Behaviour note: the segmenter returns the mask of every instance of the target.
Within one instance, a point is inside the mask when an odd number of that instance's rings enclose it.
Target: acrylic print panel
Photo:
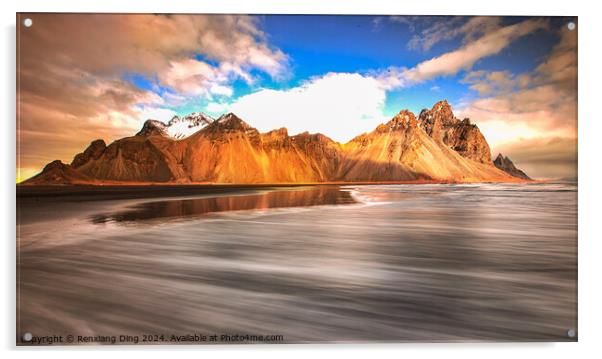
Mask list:
[[[18,75],[17,246],[17,345],[313,343],[495,341],[577,341],[577,17],[374,16],[77,14],[22,13],[17,16]]]

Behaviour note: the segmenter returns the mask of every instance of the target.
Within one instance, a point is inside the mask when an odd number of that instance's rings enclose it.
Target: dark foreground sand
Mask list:
[[[277,342],[454,341],[573,341],[566,332],[577,327],[577,194],[575,184],[501,184],[277,187],[253,186],[136,187],[26,189],[16,200],[19,211],[18,234],[17,342],[26,331],[35,335],[128,336],[141,338],[145,335],[219,335],[282,336]],[[133,195],[147,198],[114,198]]]

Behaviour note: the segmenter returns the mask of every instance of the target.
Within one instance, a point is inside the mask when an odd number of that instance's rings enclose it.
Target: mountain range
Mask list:
[[[402,110],[389,121],[376,127],[372,132],[361,134],[343,145],[320,133],[312,134],[305,132],[291,136],[285,127],[261,133],[231,112],[216,119],[201,113],[194,113],[181,118],[176,116],[167,123],[148,119],[136,135],[117,140],[108,145],[101,139],[95,140],[68,165],[57,160],[46,165],[42,172],[22,183],[27,185],[128,183],[271,183],[364,182],[508,182],[530,180],[527,175],[515,167],[511,160],[501,154],[493,161],[488,143],[478,127],[469,120],[456,118],[448,102],[443,100],[416,116],[410,111]]]

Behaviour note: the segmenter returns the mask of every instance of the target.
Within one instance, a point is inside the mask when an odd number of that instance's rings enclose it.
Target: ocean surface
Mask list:
[[[536,183],[532,184],[446,184],[318,186],[252,189],[197,196],[106,200],[93,197],[18,198],[17,289],[17,337],[29,332],[35,337],[62,336],[62,344],[108,343],[112,336],[117,344],[182,343],[259,343],[433,341],[569,341],[568,330],[577,330],[577,183]]]

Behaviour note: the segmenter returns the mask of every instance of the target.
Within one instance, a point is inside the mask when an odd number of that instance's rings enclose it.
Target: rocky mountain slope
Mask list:
[[[59,162],[23,184],[100,182],[247,183],[272,183],[382,181],[440,181],[463,182],[486,181],[512,181],[529,178],[495,165],[491,160],[489,146],[477,127],[468,120],[456,119],[447,101],[440,101],[430,110],[423,110],[418,118],[405,109],[387,123],[379,125],[373,132],[363,134],[344,144],[337,143],[324,135],[304,133],[290,136],[284,127],[263,134],[230,112],[215,120],[197,113],[180,119],[175,117],[167,124],[149,119],[136,135],[118,140],[107,146],[103,140],[95,140],[68,165]],[[170,131],[170,128],[182,128],[181,122],[196,130],[193,134]]]
[[[60,160],[55,160],[46,165],[42,171],[42,172],[24,182],[23,184],[34,185],[59,185],[91,183],[95,180],[79,172],[70,165],[62,163]]]
[[[415,118],[414,114],[408,111],[402,111],[386,124],[378,126],[373,132],[357,137],[345,145],[345,160],[338,177],[348,181],[364,181],[431,180],[470,182],[483,180],[500,181],[505,180],[507,176],[488,163],[484,163],[479,159],[475,160],[473,152],[459,152],[445,142],[446,138],[452,143],[468,142],[460,137],[463,132],[447,125],[448,134],[444,135],[437,130],[429,132],[422,130],[425,126],[423,122]],[[464,127],[463,123],[457,123],[458,128]],[[469,143],[471,148],[478,146]],[[437,129],[439,122],[434,122]]]
[[[443,100],[435,104],[431,110],[422,110],[419,116],[420,124],[421,128],[433,139],[446,145],[464,157],[482,163],[491,165],[492,164],[490,147],[484,137],[476,125],[472,124],[468,118],[461,121],[455,117],[450,106],[447,101]]]
[[[526,173],[519,169],[515,167],[514,163],[508,158],[499,153],[493,163],[498,168],[514,177],[530,180],[531,179]]]

